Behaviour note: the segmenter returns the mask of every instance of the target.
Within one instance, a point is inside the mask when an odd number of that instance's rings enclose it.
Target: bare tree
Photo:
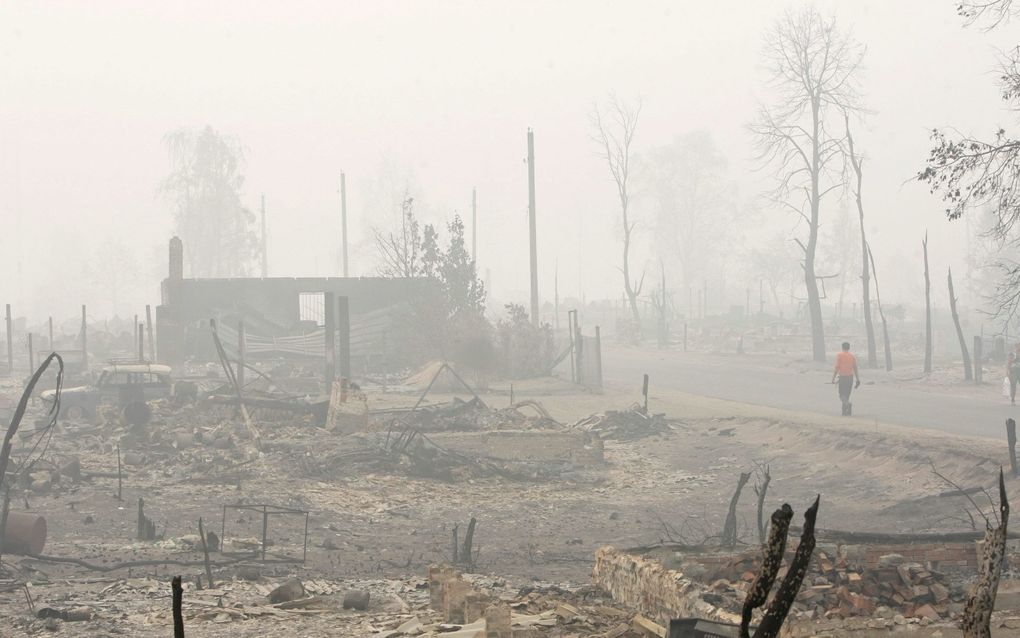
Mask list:
[[[424,239],[421,226],[414,212],[414,199],[406,191],[401,206],[401,224],[399,233],[385,232],[377,228],[373,229],[380,262],[379,274],[386,277],[404,277],[431,276],[435,274],[425,272],[425,264],[434,261],[434,255],[424,255],[428,251],[438,251],[435,233],[431,226],[426,226]]]
[[[244,276],[250,272],[259,244],[254,231],[255,215],[240,202],[245,178],[241,172],[244,162],[243,148],[238,140],[207,126],[200,130],[181,129],[167,134],[164,139],[171,164],[171,172],[163,181],[159,189],[173,204],[176,233],[184,240],[186,258],[192,276],[213,277]]]
[[[969,26],[983,19],[987,18],[989,22],[985,28],[989,30],[994,28],[1007,21],[1019,11],[1013,5],[1013,0],[973,0],[968,2],[962,2],[957,7],[957,13],[965,19],[965,24]]]
[[[875,263],[872,252],[869,245],[866,246],[869,263],[871,264],[871,274],[875,284],[875,292],[876,302],[882,326],[884,346],[884,351],[885,367],[886,371],[891,371],[893,367],[890,341],[887,322],[881,301],[879,288],[879,284],[875,267]]]
[[[923,170],[917,174],[918,180],[926,183],[933,194],[939,194],[946,205],[945,213],[950,220],[958,219],[971,209],[989,207],[994,211],[994,222],[988,235],[1015,246],[1020,246],[1020,238],[1013,230],[1020,218],[1020,140],[1007,134],[1005,128],[999,128],[989,142],[954,131],[948,132],[937,129],[932,132],[932,147]],[[1008,322],[1015,317],[1020,307],[1020,263],[1010,259],[1000,259],[993,265],[1001,272],[992,300],[994,314]],[[959,4],[957,10],[968,26],[982,20],[988,20],[986,29],[992,29],[1020,13],[1020,9],[1010,0],[972,0]],[[1020,109],[1020,46],[1003,56],[998,74],[1002,99],[1014,110]]]
[[[853,191],[859,217],[862,258],[862,309],[866,331],[867,347],[867,364],[869,368],[877,368],[877,349],[873,321],[871,313],[870,286],[870,269],[868,261],[868,246],[866,238],[862,195],[863,165],[864,159],[857,154],[850,128],[850,113],[844,112],[846,135],[847,154],[855,176],[855,184]]]
[[[749,249],[746,256],[750,273],[764,281],[768,287],[774,306],[774,314],[782,316],[782,306],[779,296],[779,288],[797,276],[796,269],[796,249],[786,235],[782,233],[776,233],[767,242]]]
[[[601,146],[602,157],[606,160],[619,197],[623,232],[623,246],[622,271],[625,291],[638,337],[641,331],[640,315],[637,301],[643,286],[644,274],[636,281],[631,280],[630,253],[635,224],[630,217],[630,192],[632,145],[641,108],[640,100],[634,105],[628,105],[611,95],[605,118],[597,104],[591,112],[592,139]]]
[[[642,191],[655,216],[655,244],[659,255],[674,257],[680,266],[681,289],[688,289],[711,272],[720,270],[725,261],[725,251],[718,250],[722,242],[732,245],[732,227],[728,228],[733,216],[733,186],[726,177],[727,161],[707,131],[699,130],[677,136],[670,143],[653,148],[639,156]]]
[[[843,186],[836,166],[843,158],[843,136],[833,134],[826,125],[828,116],[835,112],[854,112],[857,108],[856,74],[865,51],[848,36],[838,31],[833,18],[823,18],[813,7],[809,6],[798,12],[789,12],[780,19],[766,38],[766,55],[772,71],[772,84],[777,94],[775,103],[769,107],[761,107],[751,129],[756,138],[757,156],[761,165],[775,169],[778,182],[771,195],[774,202],[797,214],[807,225],[807,241],[797,240],[803,252],[803,270],[812,329],[812,350],[815,361],[825,361],[824,328],[819,290],[815,267],[822,198],[831,191]]]
[[[657,325],[657,329],[656,334],[658,347],[662,348],[668,345],[669,331],[669,322],[672,317],[673,305],[672,296],[668,291],[666,281],[666,270],[664,261],[660,257],[660,286],[651,292],[650,297],[651,304],[656,313]]]
[[[949,300],[951,313],[961,350],[961,354],[963,359],[966,381],[972,380],[973,374],[969,351],[960,321],[957,309],[957,300],[955,295],[951,268],[948,268],[948,282]]]

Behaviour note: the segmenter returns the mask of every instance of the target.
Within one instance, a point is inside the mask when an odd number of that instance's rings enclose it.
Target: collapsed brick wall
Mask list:
[[[962,543],[932,543],[873,545],[844,545],[839,548],[848,561],[869,569],[879,568],[881,557],[891,554],[900,554],[907,562],[930,563],[934,569],[953,571],[968,568],[976,570],[979,562],[978,542],[964,542]]]
[[[693,617],[731,622],[740,622],[738,617],[703,600],[702,595],[706,593],[705,587],[675,571],[666,569],[659,562],[628,554],[608,546],[598,550],[592,576],[595,585],[612,596],[615,601],[633,608],[659,623],[668,626],[670,618]]]

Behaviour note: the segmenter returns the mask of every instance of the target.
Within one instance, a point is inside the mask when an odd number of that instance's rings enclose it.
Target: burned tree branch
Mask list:
[[[793,559],[779,588],[754,635],[754,638],[774,638],[778,636],[783,623],[794,602],[807,571],[816,541],[814,532],[820,497],[820,495],[804,514],[804,524],[801,538]]]
[[[740,638],[749,638],[749,627],[753,611],[765,603],[779,570],[785,551],[789,526],[793,513],[792,508],[786,503],[771,515],[771,526],[769,532],[768,541],[764,548],[764,554],[761,568],[748,593],[743,606],[740,630]]]
[[[758,496],[757,507],[757,524],[759,536],[759,542],[765,544],[765,528],[763,518],[763,514],[764,504],[768,488],[771,480],[770,469],[768,465],[765,465],[762,471],[762,482],[754,487],[756,495]]]
[[[721,537],[721,542],[724,547],[732,547],[736,545],[737,541],[737,527],[736,510],[742,490],[750,478],[752,473],[741,473],[738,482],[736,489],[731,500]]]
[[[0,451],[0,488],[4,493],[4,506],[0,515],[0,553],[4,546],[4,538],[8,515],[8,509],[10,487],[15,481],[7,481],[7,470],[13,445],[12,441],[17,432],[28,406],[29,401],[39,380],[53,360],[57,360],[56,388],[53,402],[50,408],[48,422],[27,456],[29,460],[43,439],[51,435],[58,416],[64,368],[63,359],[53,351],[34,372],[23,392],[7,430]],[[29,472],[35,463],[27,461],[21,464],[20,473]]]
[[[970,495],[971,492],[962,488],[957,484],[939,472],[933,462],[929,460],[933,474],[954,489],[960,494],[966,497],[976,511],[986,522],[986,526],[990,525],[989,519],[981,508]]]
[[[991,638],[990,619],[993,610],[1005,555],[1009,506],[1005,488],[1003,471],[1000,467],[999,482],[999,498],[1000,522],[997,527],[992,527],[990,523],[986,524],[986,529],[983,548],[981,565],[978,578],[973,585],[966,602],[960,626],[966,638]]]

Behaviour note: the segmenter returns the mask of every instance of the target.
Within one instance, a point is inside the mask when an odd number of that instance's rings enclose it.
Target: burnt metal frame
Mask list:
[[[248,505],[235,505],[223,504],[220,541],[222,548],[225,542],[225,526],[227,509],[257,512],[262,515],[261,561],[266,562],[269,520],[270,516],[277,515],[304,515],[304,525],[302,555],[300,559],[279,554],[278,557],[288,562],[299,562],[303,564],[307,557],[308,533],[309,511],[293,508],[266,504]]]

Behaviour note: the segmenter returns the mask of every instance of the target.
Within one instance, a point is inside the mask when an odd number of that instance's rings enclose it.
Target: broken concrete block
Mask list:
[[[503,604],[490,606],[486,609],[484,614],[485,626],[485,638],[512,638],[513,635],[511,613],[510,607]]]
[[[271,591],[268,598],[270,603],[275,604],[291,601],[305,596],[305,591],[303,585],[300,580],[296,578],[292,578]]]
[[[353,590],[346,593],[343,600],[343,609],[367,610],[370,600],[370,592],[363,590]]]

